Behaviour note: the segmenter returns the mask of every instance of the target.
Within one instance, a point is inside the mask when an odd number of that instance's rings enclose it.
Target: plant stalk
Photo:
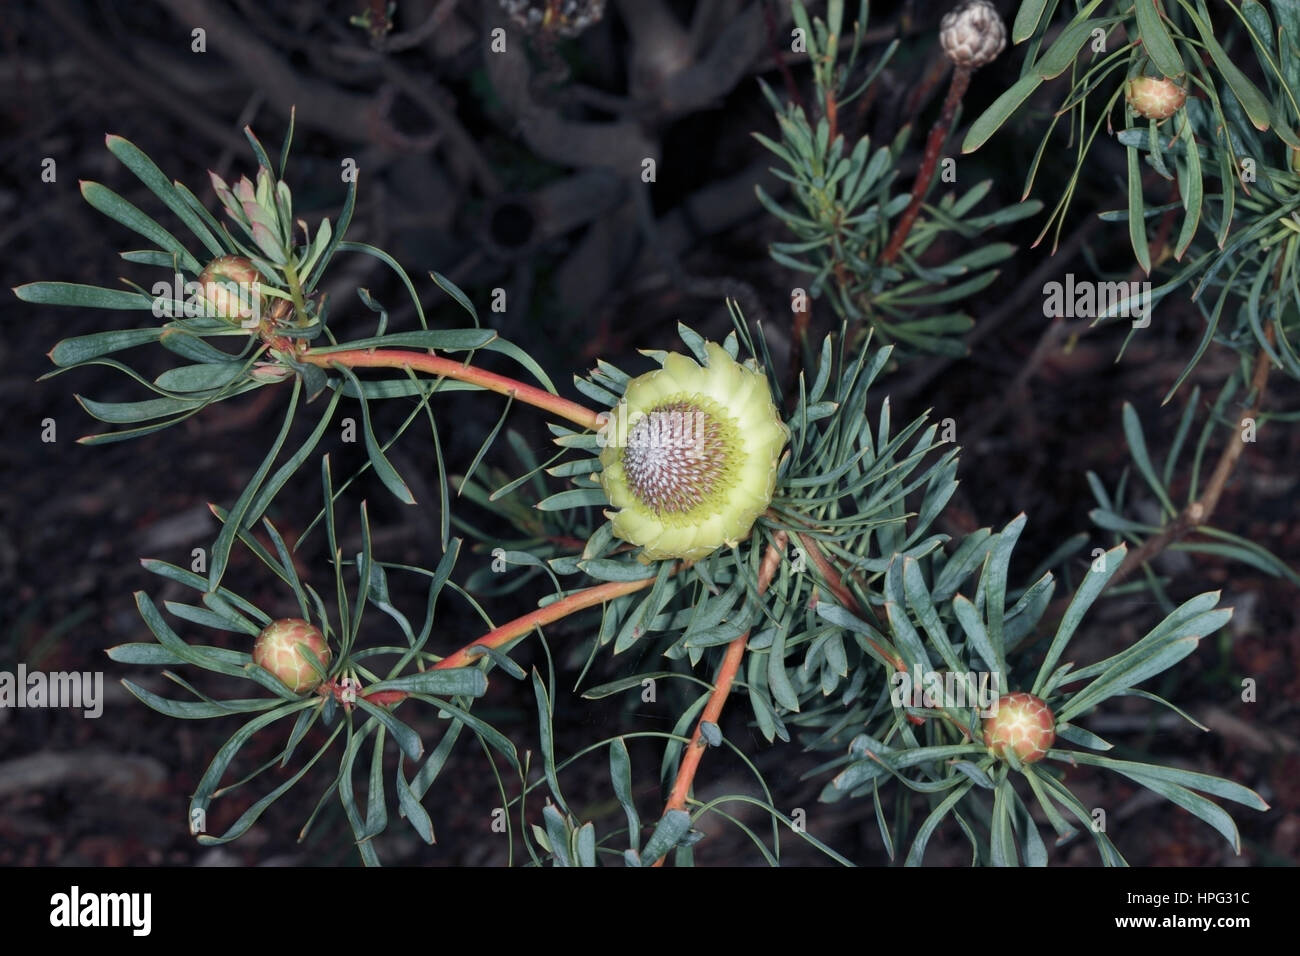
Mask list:
[[[1202,494],[1182,510],[1174,520],[1159,533],[1128,554],[1117,571],[1107,583],[1108,588],[1113,588],[1166,549],[1170,545],[1195,530],[1197,526],[1207,523],[1214,512],[1226,485],[1245,449],[1245,443],[1238,434],[1232,438],[1224,448]],[[1252,406],[1238,418],[1238,423],[1247,418],[1256,419],[1262,408],[1271,365],[1267,351],[1261,349],[1256,358],[1251,381],[1251,390],[1256,395]],[[1271,345],[1274,340],[1274,328],[1270,325],[1266,331],[1266,338]]]
[[[958,106],[966,91],[973,71],[969,67],[955,66],[950,85],[938,120],[929,132],[922,161],[913,187],[911,200],[905,209],[880,259],[881,264],[890,264],[897,259],[919,214],[926,194],[933,179],[943,145],[951,129]]]
[[[497,649],[541,626],[554,622],[576,612],[652,586],[656,577],[627,582],[608,582],[578,591],[548,605],[503,624],[435,664],[433,669],[445,669],[467,666],[475,661],[479,655],[471,654],[474,648],[484,646]]]
[[[472,384],[534,406],[587,429],[597,430],[604,421],[604,416],[584,406],[511,378],[425,352],[393,349],[359,349],[336,351],[304,351],[294,356],[297,361],[327,368],[335,364],[352,368],[407,368]]]
[[[722,663],[718,671],[713,690],[683,755],[674,784],[664,810],[664,815],[673,810],[684,810],[691,787],[707,744],[701,735],[704,722],[717,723],[742,662],[750,632],[746,632],[728,644]],[[760,564],[757,591],[760,596],[766,592],[784,555],[788,537],[786,531],[776,531]],[[651,865],[662,866],[665,857],[661,857]]]

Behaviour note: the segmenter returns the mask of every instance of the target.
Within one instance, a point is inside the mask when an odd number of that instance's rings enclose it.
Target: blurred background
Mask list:
[[[728,297],[762,328],[777,362],[790,355],[790,293],[802,280],[769,258],[768,245],[791,238],[755,198],[756,183],[780,201],[785,189],[752,132],[777,132],[758,80],[786,99],[808,91],[807,58],[791,51],[791,16],[785,0],[559,0],[464,0],[141,0],[133,2],[8,2],[0,26],[0,254],[5,287],[43,279],[112,286],[119,274],[147,284],[157,276],[116,256],[141,241],[85,204],[78,180],[99,180],[169,225],[167,212],[104,148],[107,132],[129,138],[215,210],[208,169],[231,181],[256,169],[241,128],[250,124],[274,155],[295,106],[297,127],[287,174],[301,218],[337,217],[345,193],[340,164],[352,158],[361,174],[351,237],[386,249],[411,272],[432,324],[454,328],[468,319],[427,277],[435,269],[465,289],[485,322],[530,352],[572,398],[571,379],[602,357],[636,374],[650,366],[637,349],[675,348],[678,321],[716,338],[729,330]],[[0,864],[354,864],[346,822],[332,799],[305,842],[295,839],[328,778],[307,778],[234,845],[202,848],[187,833],[187,797],[232,723],[170,721],[140,705],[117,684],[123,675],[161,691],[158,677],[109,662],[105,647],[148,639],[131,594],[144,588],[159,602],[181,592],[139,566],[141,556],[182,564],[218,532],[206,503],[231,504],[263,456],[288,395],[271,387],[213,407],[181,426],[133,441],[90,448],[74,440],[97,429],[73,395],[118,402],[144,397],[128,378],[98,366],[37,383],[58,339],[137,322],[134,315],[23,306],[7,292],[0,300],[0,670],[103,670],[106,704],[99,720],[65,710],[0,710]],[[1180,409],[1158,404],[1202,330],[1193,308],[1171,300],[1116,363],[1124,329],[1109,328],[1030,357],[1043,329],[1042,284],[1128,254],[1124,226],[1095,218],[1121,202],[1123,159],[1097,151],[1056,256],[1026,248],[974,302],[970,356],[897,362],[876,392],[901,417],[954,418],[962,450],[961,486],[939,524],[954,535],[1029,514],[1012,577],[1019,580],[1073,533],[1090,532],[1087,469],[1114,483],[1129,460],[1119,421],[1123,400],[1138,406],[1153,446],[1165,448]],[[1261,792],[1272,811],[1233,811],[1244,836],[1239,859],[1209,827],[1114,776],[1071,776],[1086,805],[1107,807],[1110,836],[1134,865],[1292,864],[1300,853],[1300,601],[1292,585],[1240,565],[1171,552],[1161,562],[1175,600],[1218,587],[1236,615],[1155,690],[1212,728],[1207,734],[1138,702],[1112,708],[1089,728],[1121,743],[1120,756],[1146,756],[1229,777]],[[887,143],[912,122],[910,176],[946,85],[936,27],[949,2],[873,2],[867,54],[896,38],[902,46],[874,88],[840,119],[845,136]],[[426,800],[439,840],[429,848],[396,821],[381,839],[386,863],[494,865],[507,862],[505,839],[488,830],[497,784],[483,752],[462,745]],[[1262,542],[1293,568],[1300,565],[1296,494],[1299,431],[1278,426],[1250,445],[1217,513],[1219,526]],[[822,757],[764,744],[735,707],[725,731],[749,747],[782,808],[805,807],[814,834],[859,863],[888,863],[869,804],[816,804],[823,779],[801,779]],[[368,500],[379,557],[433,567],[440,555],[432,449],[413,432],[390,455],[423,506],[405,509],[363,475],[352,501]],[[338,336],[370,334],[376,316],[357,299],[358,286],[389,307],[393,327],[412,327],[414,308],[393,275],[369,257],[338,256],[325,283]],[[1019,200],[1047,100],[961,163],[964,183],[994,177],[989,209]],[[656,714],[563,693],[557,702],[557,750],[565,755],[619,727],[668,729],[677,714],[667,700]],[[1077,648],[1090,661],[1134,641],[1158,618],[1154,603],[1110,598],[1088,617]],[[500,411],[458,396],[439,409],[449,471],[465,469]],[[526,748],[535,729],[534,702],[496,681],[481,713]],[[320,486],[307,468],[274,505],[275,522],[292,540],[319,509]],[[1019,74],[1015,50],[976,75],[955,134]],[[618,812],[602,762],[565,778],[571,803],[593,814]],[[700,864],[762,863],[742,833],[715,825],[696,853]],[[231,584],[268,611],[293,609],[245,552],[236,552]],[[699,775],[704,793],[752,788],[743,764],[715,751]],[[455,605],[439,618],[435,646],[444,652],[468,642],[482,626]],[[657,748],[633,748],[644,814],[658,813]],[[964,866],[970,854],[959,833],[939,833],[926,861]],[[540,453],[547,438],[541,417],[517,409],[509,423]],[[1054,849],[1053,863],[1096,865],[1090,840]],[[305,577],[329,580],[318,534],[301,553]],[[338,475],[356,470],[365,452],[326,438]],[[1035,191],[1051,205],[1066,173],[1046,163]],[[490,536],[509,532],[464,501],[456,512]],[[144,348],[131,361],[152,377],[175,357]],[[1231,357],[1210,352],[1192,380],[1213,383]],[[489,548],[466,545],[457,578],[489,563]],[[813,302],[811,341],[834,330],[830,309]],[[801,842],[782,843],[793,863],[825,862]],[[502,441],[487,462],[511,475],[518,464]],[[541,580],[515,596],[520,614],[547,589]],[[382,425],[397,424],[409,408],[377,405]],[[1027,247],[1039,227],[1023,224],[1004,238]],[[1295,387],[1277,381],[1277,407],[1296,407]],[[591,621],[550,629],[553,647]],[[1241,678],[1257,680],[1257,702],[1241,702]],[[393,595],[420,614],[421,591]],[[491,50],[495,28],[505,30],[505,52]],[[345,521],[345,553],[359,530]],[[58,440],[41,441],[49,418]]]

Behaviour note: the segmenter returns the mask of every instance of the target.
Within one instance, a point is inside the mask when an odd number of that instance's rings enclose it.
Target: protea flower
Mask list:
[[[699,560],[724,544],[731,545],[747,537],[756,518],[766,510],[773,494],[779,457],[790,434],[777,413],[766,377],[755,367],[739,364],[719,345],[708,342],[706,367],[679,353],[667,354],[662,368],[630,381],[623,400],[612,410],[599,436],[603,446],[601,483],[615,511],[607,512],[616,536],[642,547],[645,558]]]
[[[1055,717],[1042,699],[1029,693],[1019,692],[999,697],[995,714],[984,721],[984,742],[995,756],[1004,759],[1009,750],[1021,763],[1032,763],[1043,759],[1055,741]]]
[[[996,8],[987,0],[965,0],[944,16],[940,24],[940,43],[945,53],[955,66],[972,70],[987,64],[997,57],[1006,46],[1006,28]]]
[[[273,674],[294,693],[302,694],[316,687],[323,679],[305,655],[313,654],[323,671],[328,671],[332,658],[331,652],[321,632],[303,619],[279,619],[268,624],[257,637],[252,654],[253,661]]]
[[[1147,119],[1163,120],[1173,116],[1186,102],[1186,90],[1167,78],[1148,76],[1141,76],[1129,79],[1126,90],[1126,99],[1136,114]]]
[[[260,319],[261,298],[260,287],[260,274],[249,259],[236,255],[225,255],[212,260],[204,269],[198,279],[200,305],[204,308],[204,314],[224,319],[234,324],[241,324],[250,319]]]

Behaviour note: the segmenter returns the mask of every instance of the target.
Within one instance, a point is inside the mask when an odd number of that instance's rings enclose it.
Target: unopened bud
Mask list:
[[[207,265],[199,277],[200,297],[206,315],[222,318],[234,324],[241,324],[248,318],[259,318],[261,309],[260,274],[254,265],[246,258],[234,255],[227,255],[215,259]]]
[[[268,624],[257,637],[252,654],[253,661],[274,675],[294,693],[302,694],[316,687],[321,681],[321,676],[305,655],[313,655],[323,671],[328,671],[332,658],[331,652],[321,632],[303,619],[279,619]]]
[[[956,66],[971,69],[979,68],[995,59],[1006,46],[1006,28],[996,8],[987,0],[964,0],[942,18],[940,26],[940,42],[945,53]]]
[[[1146,76],[1129,79],[1126,91],[1127,101],[1137,115],[1147,119],[1161,120],[1169,118],[1183,106],[1186,100],[1186,90],[1167,78]]]
[[[997,701],[996,712],[983,723],[985,744],[995,756],[1005,759],[1007,752],[1012,752],[1021,763],[1032,763],[1043,759],[1055,741],[1055,717],[1042,699],[1031,694],[1019,692],[1003,696]]]

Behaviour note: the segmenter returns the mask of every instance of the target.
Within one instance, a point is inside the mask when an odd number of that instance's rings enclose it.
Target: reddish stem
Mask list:
[[[956,66],[938,121],[930,130],[922,160],[913,188],[911,201],[904,211],[888,244],[880,259],[882,264],[890,264],[898,257],[921,209],[925,196],[933,179],[943,145],[953,124],[957,108],[968,87],[972,72],[969,67]]]
[[[407,368],[469,383],[499,394],[513,396],[516,400],[535,406],[587,429],[597,430],[603,422],[603,415],[583,406],[517,380],[429,353],[392,349],[358,349],[335,351],[305,351],[294,355],[296,361],[323,367],[337,365],[352,368]]]
[[[493,630],[434,665],[434,669],[445,669],[466,666],[474,662],[478,656],[471,653],[475,647],[485,646],[496,649],[528,633],[537,627],[552,623],[576,612],[646,588],[652,585],[657,578],[651,577],[627,582],[608,582],[573,593],[553,603],[517,618]]]
[[[743,659],[749,635],[748,631],[729,643],[715,680],[714,687],[683,756],[674,784],[664,810],[665,816],[670,810],[685,810],[687,798],[707,744],[702,735],[702,726],[705,722],[717,724]],[[785,552],[788,535],[783,531],[778,531],[769,545],[760,566],[757,588],[759,596],[766,592]],[[665,857],[661,857],[651,865],[662,866]]]

